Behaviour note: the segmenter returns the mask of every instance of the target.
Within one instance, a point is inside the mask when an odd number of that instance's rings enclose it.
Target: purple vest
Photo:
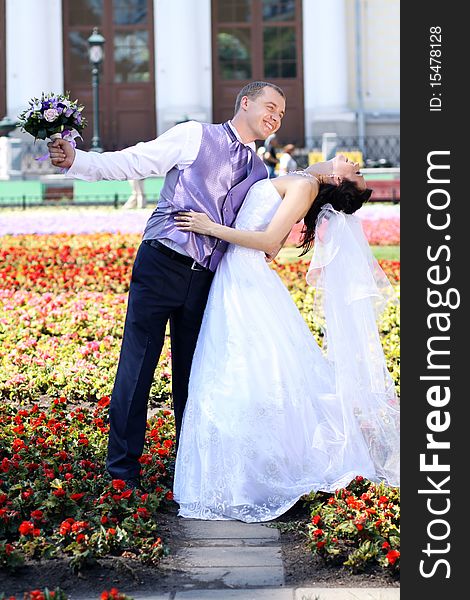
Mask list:
[[[229,226],[233,224],[237,213],[250,187],[257,181],[267,177],[266,167],[256,154],[251,151],[250,171],[245,179],[231,189],[232,168],[230,159],[229,142],[226,132],[221,124],[203,124],[201,145],[195,161],[182,171],[175,167],[168,172],[156,207],[148,221],[142,239],[152,239],[167,238],[172,240],[183,248],[195,260],[204,267],[215,270],[227,247],[227,242],[208,236],[178,230],[175,225],[174,216],[180,211],[206,212],[215,222]]]

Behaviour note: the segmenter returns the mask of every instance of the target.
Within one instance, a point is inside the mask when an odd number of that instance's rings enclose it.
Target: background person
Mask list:
[[[281,156],[279,158],[279,171],[278,169],[279,176],[285,175],[296,170],[298,166],[296,161],[292,155],[295,149],[295,145],[291,144],[287,144],[283,149]]]
[[[280,146],[276,135],[273,133],[266,139],[264,144],[265,150],[263,159],[268,169],[270,179],[276,177],[276,167],[279,161],[277,157],[277,151]]]
[[[144,190],[144,185],[143,180],[137,179],[128,180],[132,191],[130,196],[122,208],[126,209],[145,208],[146,204],[146,200]]]

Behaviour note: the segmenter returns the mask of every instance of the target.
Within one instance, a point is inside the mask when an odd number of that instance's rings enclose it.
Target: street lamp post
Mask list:
[[[88,39],[89,49],[89,59],[92,66],[92,79],[93,101],[93,136],[91,142],[91,150],[97,152],[103,152],[101,145],[99,133],[99,69],[104,57],[104,51],[103,47],[106,39],[100,34],[98,33],[98,29],[96,26]]]

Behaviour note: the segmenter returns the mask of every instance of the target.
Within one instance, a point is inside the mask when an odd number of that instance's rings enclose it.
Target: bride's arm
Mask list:
[[[287,240],[289,236],[289,234],[287,234],[281,242],[276,251],[275,252],[267,253],[266,254],[265,258],[267,262],[272,262],[276,257],[284,245]]]
[[[182,212],[179,217],[175,217],[177,227],[183,231],[190,231],[219,238],[230,243],[263,251],[269,255],[277,252],[284,239],[290,232],[294,224],[304,217],[311,205],[318,192],[319,186],[315,179],[295,176],[290,176],[276,180],[276,186],[283,200],[270,223],[265,231],[250,231],[234,229],[214,222],[204,213]]]

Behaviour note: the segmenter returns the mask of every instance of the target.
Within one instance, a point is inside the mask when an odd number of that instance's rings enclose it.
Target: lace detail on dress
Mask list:
[[[324,489],[321,484],[317,484],[313,483],[305,487],[304,491],[299,493],[295,497],[282,495],[277,496],[273,494],[269,497],[265,498],[262,503],[256,504],[243,504],[235,506],[226,500],[226,494],[222,493],[215,495],[213,504],[210,505],[197,501],[191,504],[180,504],[180,509],[178,515],[186,518],[190,518],[208,520],[239,520],[247,523],[262,522],[273,520],[286,512],[304,495],[309,493],[314,489]],[[333,493],[336,490],[347,486],[356,475],[353,471],[324,491]]]

